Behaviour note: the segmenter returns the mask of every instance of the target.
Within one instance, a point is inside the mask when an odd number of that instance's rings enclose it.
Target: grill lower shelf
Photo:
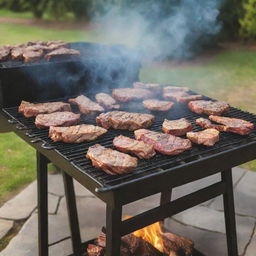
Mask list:
[[[256,130],[246,136],[242,136],[237,134],[227,133],[221,133],[220,141],[212,147],[207,147],[194,144],[192,149],[176,156],[167,156],[159,154],[148,160],[140,160],[137,169],[133,172],[128,174],[112,176],[107,174],[101,170],[94,168],[91,164],[90,160],[86,159],[85,155],[89,147],[97,143],[107,147],[112,147],[112,140],[117,136],[121,134],[131,137],[134,137],[133,133],[128,131],[116,130],[111,129],[104,135],[94,141],[78,144],[68,144],[60,142],[54,142],[48,138],[48,129],[41,130],[37,129],[34,124],[34,118],[26,118],[17,112],[18,107],[2,109],[12,122],[17,123],[17,129],[24,130],[29,140],[39,141],[43,142],[42,147],[60,155],[66,160],[70,162],[80,171],[87,175],[103,188],[110,188],[114,186],[120,186],[151,175],[160,174],[166,170],[172,168],[197,160],[240,146],[256,140]],[[185,104],[176,104],[172,109],[167,112],[162,113],[156,112],[151,112],[145,109],[141,103],[137,102],[122,105],[122,110],[132,112],[137,112],[150,113],[155,115],[156,119],[154,123],[150,129],[156,131],[161,131],[162,122],[166,119],[176,119],[184,117],[191,121],[196,132],[202,129],[195,124],[195,120],[199,117],[204,115],[199,115],[190,111]],[[224,116],[239,118],[253,122],[256,126],[256,116],[247,112],[242,111],[232,107]],[[83,114],[81,123],[91,124],[95,124],[95,115],[84,116]],[[73,109],[75,113],[77,109]],[[210,99],[206,97],[203,99]]]

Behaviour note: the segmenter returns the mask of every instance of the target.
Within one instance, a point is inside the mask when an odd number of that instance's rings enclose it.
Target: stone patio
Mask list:
[[[174,216],[166,221],[166,226],[173,232],[188,237],[194,241],[197,249],[208,256],[223,256],[227,255],[225,231],[223,208],[221,196],[198,206],[197,206]],[[12,228],[16,221],[26,220],[19,233],[11,240],[9,244],[0,254],[0,256],[37,256],[37,221],[36,198],[36,182],[33,182],[23,191],[0,208],[0,239],[4,237]],[[238,240],[239,254],[245,256],[256,256],[256,250],[256,172],[247,171],[240,168],[234,168],[233,174]],[[71,245],[63,186],[62,176],[58,174],[56,175],[49,175],[49,230],[50,256],[65,256],[71,253]],[[75,182],[75,186],[81,231],[83,241],[91,239],[97,236],[101,228],[105,222],[105,204],[95,197],[80,185],[79,183]],[[173,199],[177,198],[186,194],[204,187],[220,180],[220,175],[214,175],[202,180],[187,184],[173,190]],[[153,208],[159,203],[159,194],[152,196],[128,205],[124,207],[124,215],[134,215],[147,209]]]

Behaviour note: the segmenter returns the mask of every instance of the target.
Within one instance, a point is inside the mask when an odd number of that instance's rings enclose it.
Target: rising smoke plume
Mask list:
[[[134,3],[124,7],[116,4],[105,6],[106,14],[102,16],[95,17],[95,22],[100,23],[98,34],[99,32],[103,42],[122,43],[140,49],[148,60],[163,59],[167,57],[178,58],[190,58],[199,49],[215,35],[220,31],[221,27],[218,21],[219,10],[221,5],[222,0],[175,0],[171,1],[163,0],[148,0],[146,1],[135,1]],[[170,4],[166,5],[167,1]],[[123,2],[120,0],[117,2]]]

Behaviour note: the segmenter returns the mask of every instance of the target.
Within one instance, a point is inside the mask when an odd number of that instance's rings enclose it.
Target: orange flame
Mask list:
[[[161,226],[159,222],[158,222],[141,229],[134,232],[133,233],[135,236],[140,237],[151,244],[157,249],[161,252],[163,253],[164,249],[164,245],[162,237],[162,233],[163,234]],[[131,218],[128,216],[124,218],[126,219]]]

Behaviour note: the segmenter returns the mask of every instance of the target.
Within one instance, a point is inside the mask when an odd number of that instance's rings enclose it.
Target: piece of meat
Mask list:
[[[101,247],[93,244],[89,244],[87,248],[87,252],[88,256],[104,256],[105,252],[104,248]]]
[[[254,124],[250,122],[241,119],[235,118],[223,117],[211,115],[210,114],[209,119],[212,121],[225,125],[225,131],[236,133],[242,135],[246,135],[250,133],[254,128]]]
[[[153,123],[154,119],[155,119],[153,115],[149,114],[137,113],[133,113],[121,111],[113,111],[111,112],[103,113],[99,115],[96,119],[96,122],[101,126],[107,129],[111,128],[125,130],[133,131],[137,129],[150,127]]]
[[[217,142],[219,141],[219,131],[215,129],[209,128],[211,129],[206,129],[202,131],[196,132],[188,132],[187,134],[187,138],[193,142],[193,143],[200,144],[207,146],[212,146]]]
[[[51,126],[70,126],[79,123],[80,119],[80,114],[76,114],[72,112],[53,112],[55,113],[45,114],[41,114],[37,115],[35,121],[35,125],[39,128],[47,128]]]
[[[191,123],[186,119],[184,118],[180,118],[182,119],[174,120],[169,120],[165,119],[162,125],[162,129],[165,133],[170,134],[177,136],[185,135],[187,132],[192,131],[193,127]]]
[[[120,89],[115,89],[112,91],[112,95],[117,101],[124,102],[128,102],[134,100],[142,100],[151,98],[155,95],[154,94],[152,91],[145,89],[127,88],[118,88]]]
[[[70,104],[62,102],[56,102],[40,103],[34,104],[26,101],[22,101],[19,107],[18,112],[23,114],[26,117],[31,117],[36,116],[39,114],[47,114],[55,112],[71,111],[71,109]]]
[[[52,51],[60,48],[70,48],[70,45],[67,43],[61,40],[52,40],[54,41],[49,41],[46,43],[47,49],[48,51]]]
[[[155,154],[155,149],[154,151],[153,145],[147,144],[142,141],[140,141],[121,135],[119,136],[114,138],[113,143],[114,146],[119,150],[126,153],[132,153],[136,155],[137,157],[141,158],[148,159],[154,156]]]
[[[97,103],[94,102],[87,97],[83,95],[81,95],[75,98],[72,98],[68,100],[70,103],[78,105],[78,107],[81,113],[85,114],[89,114],[97,112],[103,112],[104,110],[104,108]]]
[[[185,151],[185,150],[189,150],[192,146],[191,142],[187,139],[183,139],[172,135],[159,132],[152,131],[145,129],[139,129],[134,132],[135,136],[136,139],[139,140],[143,141],[146,143],[151,144],[153,145],[155,150],[165,155],[176,155],[181,153]]]
[[[200,118],[196,119],[196,124],[200,126],[205,129],[211,128],[215,129],[219,131],[228,131],[228,127],[223,125],[214,124],[209,120],[205,118]]]
[[[3,61],[8,60],[8,59],[10,55],[11,50],[9,48],[5,47],[1,47],[0,50],[0,61]]]
[[[44,53],[42,49],[36,50],[31,50],[25,49],[23,55],[23,60],[26,62],[32,62],[37,61],[43,57]]]
[[[186,238],[179,235],[173,234],[175,233],[171,233],[167,232],[169,233],[163,233],[162,238],[163,239],[164,251],[165,255],[178,255],[189,256],[193,255],[194,248],[194,244],[192,240]]]
[[[94,146],[89,147],[89,148],[87,152],[86,157],[92,161],[92,165],[97,168],[101,169],[110,175],[123,174],[133,171],[137,166],[138,162],[137,158],[131,156],[127,154],[108,148],[103,147],[99,144],[95,144]]]
[[[58,48],[58,49],[51,51],[45,55],[45,59],[49,60],[56,59],[61,59],[69,57],[76,57],[80,56],[80,51],[72,49],[64,48]]]
[[[11,52],[11,59],[16,60],[23,60],[23,56],[24,50],[26,48],[22,47],[16,47],[12,49]]]
[[[134,88],[139,89],[146,89],[150,90],[156,94],[158,95],[159,94],[162,92],[162,88],[160,84],[150,83],[134,82],[133,85]]]
[[[168,86],[164,86],[163,89],[163,93],[168,93],[183,92],[189,92],[190,89],[186,87],[169,86]]]
[[[155,99],[147,99],[149,100],[144,100],[143,103],[144,107],[150,110],[155,111],[167,111],[171,109],[174,104],[173,102],[167,101],[163,101]]]
[[[104,108],[109,110],[114,109],[119,109],[120,107],[119,103],[118,105],[116,101],[116,100],[109,95],[110,94],[104,93],[97,93],[95,97],[98,104],[99,104]]]
[[[49,136],[52,140],[56,142],[58,141],[62,141],[66,143],[80,143],[86,141],[92,141],[96,139],[100,136],[107,132],[107,130],[101,127],[93,125],[81,124],[83,125],[79,125],[67,127],[57,127],[51,126],[49,130]]]
[[[199,101],[190,101],[188,104],[189,109],[194,112],[198,114],[215,115],[222,115],[223,113],[228,111],[230,106],[229,105],[228,103],[219,101],[201,100],[197,100]]]

